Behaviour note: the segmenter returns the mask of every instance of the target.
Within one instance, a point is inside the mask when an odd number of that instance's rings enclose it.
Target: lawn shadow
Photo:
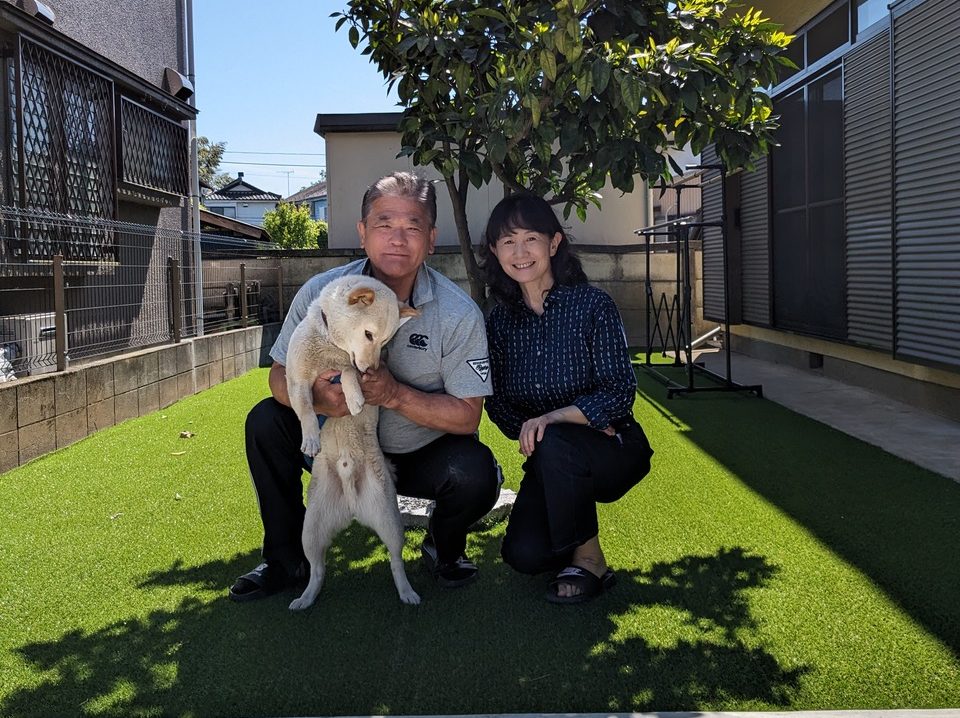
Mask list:
[[[72,631],[52,641],[26,642],[15,651],[40,676],[36,685],[16,689],[0,701],[0,714],[11,717],[92,714],[103,716],[154,715],[458,714],[467,713],[671,710],[694,710],[736,705],[788,707],[809,666],[783,666],[767,648],[749,612],[749,595],[775,581],[776,568],[763,557],[733,546],[707,556],[687,556],[643,570],[621,571],[616,588],[586,606],[552,606],[541,600],[546,578],[519,576],[497,561],[500,531],[492,530],[471,536],[471,552],[482,555],[482,579],[469,588],[446,592],[432,585],[419,567],[409,566],[411,580],[424,599],[420,607],[401,606],[393,589],[385,554],[373,562],[380,549],[364,530],[353,527],[338,542],[327,582],[315,607],[297,615],[286,610],[293,593],[242,606],[228,601],[222,587],[257,560],[254,552],[191,567],[176,564],[141,581],[146,592],[184,584],[192,591],[173,606],[158,606],[146,616],[121,619],[92,632]],[[677,628],[656,638],[666,614]]]
[[[858,569],[929,631],[960,657],[960,549],[960,485],[844,433],[770,402],[739,394],[706,393],[660,403],[688,427],[683,435],[724,466],[739,480],[812,533],[835,554]],[[639,397],[655,405],[666,389],[640,372]]]

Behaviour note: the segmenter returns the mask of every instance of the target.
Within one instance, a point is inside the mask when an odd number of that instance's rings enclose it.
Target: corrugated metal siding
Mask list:
[[[702,236],[703,310],[705,319],[716,321],[725,321],[724,300],[723,251],[721,231],[719,227],[704,227]],[[706,171],[703,177],[702,202],[704,222],[719,222],[722,216],[722,190],[719,171]],[[718,162],[715,148],[711,145],[701,153],[701,163],[706,164],[714,164]]]
[[[889,52],[889,33],[885,31],[844,57],[844,135],[845,151],[847,311],[848,340],[890,351],[892,342],[891,191]]]
[[[896,354],[960,367],[960,183],[960,82],[956,82],[960,73],[960,4],[955,0],[928,0],[894,18],[895,233],[896,321],[895,350]]]
[[[740,177],[740,192],[742,316],[744,322],[752,324],[769,325],[771,321],[770,308],[770,244],[768,166],[767,158],[763,157],[757,163],[756,171],[742,173]]]

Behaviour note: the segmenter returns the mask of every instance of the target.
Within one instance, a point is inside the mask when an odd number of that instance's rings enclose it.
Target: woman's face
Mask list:
[[[556,252],[562,237],[561,233],[557,232],[552,236],[532,230],[515,228],[500,236],[496,243],[491,249],[507,276],[522,285],[532,283],[550,285],[553,281],[550,259]]]

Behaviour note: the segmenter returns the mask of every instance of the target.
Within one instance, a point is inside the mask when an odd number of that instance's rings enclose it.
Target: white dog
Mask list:
[[[321,588],[325,572],[325,553],[334,537],[355,518],[375,531],[389,550],[392,575],[402,602],[415,605],[421,600],[408,581],[402,560],[403,526],[397,503],[393,472],[380,447],[377,436],[378,407],[365,404],[358,376],[369,368],[378,369],[382,350],[403,323],[419,313],[408,307],[400,305],[393,291],[377,280],[364,276],[349,276],[332,280],[322,291],[292,335],[288,351],[286,373],[289,398],[302,426],[302,452],[315,457],[302,536],[304,552],[310,564],[309,583],[301,596],[289,605],[293,611],[312,606]],[[327,419],[320,432],[313,404],[312,388],[321,371],[338,369],[350,416]]]

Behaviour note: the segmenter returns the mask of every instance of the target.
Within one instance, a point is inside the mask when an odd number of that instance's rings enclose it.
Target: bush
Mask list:
[[[311,219],[309,210],[305,205],[298,206],[288,203],[280,202],[275,209],[264,215],[263,226],[270,235],[273,241],[281,247],[295,249],[311,249],[318,246],[319,222]],[[324,236],[326,231],[324,226]]]

